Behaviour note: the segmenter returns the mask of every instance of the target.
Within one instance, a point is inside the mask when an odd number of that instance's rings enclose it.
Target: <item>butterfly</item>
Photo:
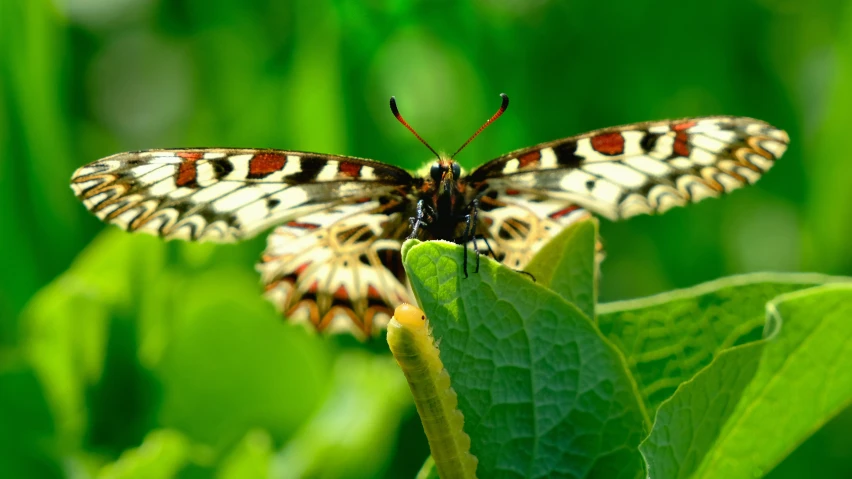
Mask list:
[[[385,328],[396,306],[412,300],[400,256],[401,243],[407,238],[454,241],[485,252],[510,267],[520,271],[547,241],[568,226],[595,214],[614,220],[655,213],[720,195],[756,182],[786,150],[789,140],[785,132],[757,119],[720,116],[640,123],[598,130],[517,150],[485,163],[467,174],[452,158],[508,108],[508,97],[503,94],[501,108],[452,155],[437,154],[402,117],[392,96],[390,104],[395,117],[435,154],[436,159],[416,173],[370,159],[286,150],[222,148],[161,149],[119,153],[82,166],[72,175],[71,188],[85,206],[102,220],[127,230],[192,241],[235,242],[273,228],[258,266],[266,295],[289,319],[328,332],[349,332],[360,338],[372,337]]]

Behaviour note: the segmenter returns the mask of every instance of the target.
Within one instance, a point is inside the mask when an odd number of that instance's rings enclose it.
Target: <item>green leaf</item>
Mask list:
[[[250,272],[226,266],[193,276],[191,282],[182,282],[177,277],[165,282],[169,294],[162,294],[164,304],[171,306],[167,312],[141,316],[141,325],[158,325],[166,331],[162,359],[153,369],[162,384],[162,400],[158,415],[159,424],[184,431],[193,441],[223,448],[240,440],[251,427],[262,426],[279,442],[295,433],[310,414],[316,410],[329,384],[331,364],[327,342],[301,328],[283,324],[267,302],[258,295],[256,277]],[[299,394],[292,394],[296,386]]]
[[[434,460],[431,456],[426,459],[421,469],[418,473],[415,479],[441,479],[438,473],[435,464]]]
[[[150,432],[139,447],[124,451],[118,460],[102,467],[97,476],[100,479],[166,479],[176,477],[179,471],[190,462],[191,445],[188,439],[180,432],[173,430],[165,429]]]
[[[273,454],[273,446],[272,439],[268,433],[260,428],[248,432],[244,437],[233,449],[221,463],[216,474],[216,479],[249,479],[253,478],[262,479],[268,478],[270,465]]]
[[[443,242],[411,243],[403,247],[403,259],[415,293],[440,343],[440,356],[449,374],[465,419],[465,431],[471,436],[471,452],[479,458],[478,477],[532,477],[567,476],[636,477],[644,471],[637,445],[648,429],[648,421],[621,355],[598,331],[585,315],[554,292],[489,259],[483,257],[479,273],[463,278],[461,247]]]
[[[398,427],[404,412],[412,406],[405,378],[390,356],[351,352],[339,356],[334,368],[333,383],[327,399],[317,412],[274,458],[271,477],[328,477],[369,478],[377,477],[387,467],[395,441]]]
[[[786,294],[767,304],[767,314],[775,319],[781,327],[768,339],[756,373],[713,447],[694,477],[699,478],[718,478],[755,477],[766,473],[814,431],[852,402],[852,330],[852,284],[835,284]]]
[[[68,271],[39,291],[30,301],[21,316],[23,350],[42,382],[47,400],[59,426],[58,435],[64,443],[76,444],[82,441],[87,425],[85,398],[86,387],[100,380],[103,374],[112,319],[117,316],[124,318],[132,315],[139,284],[155,283],[153,278],[162,272],[165,260],[165,245],[158,239],[146,236],[132,236],[111,227],[94,240],[90,246],[79,255]]]
[[[571,225],[543,246],[526,267],[525,270],[533,275],[538,283],[549,288],[573,304],[589,318],[594,320],[597,297],[597,280],[596,249],[598,230],[598,220],[591,219]]]
[[[657,413],[651,435],[641,444],[640,449],[647,463],[650,477],[673,478],[689,478],[701,463],[739,402],[744,391],[754,376],[765,342],[759,341],[723,351],[710,366],[702,370],[691,380],[683,384],[672,397],[661,405]]]
[[[26,477],[55,478],[64,477],[60,456],[59,444],[55,436],[55,425],[36,373],[32,368],[19,358],[6,354],[0,357],[0,470],[4,477]]]
[[[279,442],[293,434],[317,407],[326,392],[330,376],[330,343],[302,328],[282,324],[279,314],[261,297],[256,275],[247,268],[237,268],[213,257],[198,274],[187,273],[186,263],[171,264],[167,255],[179,248],[147,235],[131,235],[110,227],[77,258],[71,268],[35,295],[22,316],[24,350],[43,385],[45,397],[56,419],[58,440],[72,448],[84,446],[103,452],[117,452],[139,443],[152,425],[180,430],[194,442],[227,448],[244,436],[250,427],[263,427]],[[216,251],[234,252],[234,247],[216,246]],[[299,394],[292,394],[294,383],[299,385]],[[126,401],[130,391],[135,401]]]
[[[672,397],[660,406],[651,435],[640,447],[648,464],[650,477],[682,478],[697,477],[761,477],[810,434],[852,401],[852,377],[847,373],[852,365],[852,322],[852,284],[842,284],[807,289],[783,295],[768,305],[766,339],[725,350],[707,367],[681,386]]]
[[[598,305],[598,325],[603,334],[623,352],[640,390],[646,406],[653,413],[662,402],[673,394],[676,388],[709,364],[718,353],[728,348],[760,339],[764,330],[766,302],[781,294],[832,281],[842,281],[848,279],[812,274],[773,274],[759,273],[725,278],[682,290],[674,291],[642,299]]]

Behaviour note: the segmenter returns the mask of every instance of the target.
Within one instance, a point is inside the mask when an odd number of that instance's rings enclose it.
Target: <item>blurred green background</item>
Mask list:
[[[316,477],[412,477],[429,452],[402,378],[379,344],[363,347],[341,338],[322,339],[284,323],[261,297],[254,266],[265,239],[224,246],[167,243],[105,227],[79,204],[67,184],[73,170],[84,163],[124,150],[185,146],[273,147],[370,157],[413,169],[430,155],[389,113],[387,99],[394,94],[405,117],[438,149],[452,151],[498,107],[500,91],[511,97],[510,110],[457,158],[467,168],[517,148],[606,126],[653,119],[720,114],[753,116],[788,130],[790,150],[757,186],[667,214],[601,225],[607,252],[600,292],[603,301],[641,296],[737,273],[772,270],[852,274],[852,195],[848,141],[852,111],[852,1],[751,0],[624,2],[529,0],[423,1],[386,0],[286,1],[189,0],[0,0],[0,445],[0,476],[5,477]],[[771,473],[770,477],[852,477],[852,413],[848,409],[818,432]]]

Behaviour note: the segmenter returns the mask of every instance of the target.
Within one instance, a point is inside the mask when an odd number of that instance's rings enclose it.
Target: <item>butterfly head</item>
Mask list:
[[[501,93],[502,102],[500,107],[496,113],[490,118],[460,147],[453,154],[449,156],[437,153],[404,119],[399,112],[396,102],[395,97],[390,97],[390,107],[393,114],[400,123],[404,126],[439,159],[436,163],[432,165],[429,172],[429,176],[425,179],[427,183],[432,182],[433,187],[437,186],[439,195],[444,195],[451,194],[457,189],[459,185],[458,181],[461,175],[461,168],[453,159],[460,152],[489,125],[494,121],[501,116],[508,106],[509,100],[507,95]]]
[[[433,183],[437,188],[438,196],[451,195],[458,189],[458,180],[461,175],[461,169],[459,164],[450,159],[441,157],[436,163],[431,165],[429,175]]]

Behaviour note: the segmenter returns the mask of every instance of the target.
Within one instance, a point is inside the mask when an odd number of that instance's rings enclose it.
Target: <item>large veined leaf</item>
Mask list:
[[[621,407],[622,420],[649,409],[655,418],[654,427],[641,446],[650,477],[756,477],[768,471],[805,438],[849,403],[852,393],[849,355],[852,290],[848,279],[809,274],[755,274],[729,278],[649,298],[599,306],[599,320],[604,339],[586,315],[574,307],[579,303],[588,312],[589,298],[594,296],[594,269],[574,255],[594,255],[594,225],[586,222],[562,233],[548,252],[550,262],[539,256],[530,269],[536,280],[485,260],[479,274],[462,280],[459,249],[450,244],[411,242],[402,250],[415,293],[430,319],[466,421],[465,430],[472,437],[472,452],[480,457],[480,477],[593,477],[602,472],[592,449],[578,453],[577,437],[598,437],[598,442],[623,443],[625,454],[608,457],[606,476],[637,473],[644,468],[628,455],[633,429],[623,427],[615,440],[610,422],[598,423],[598,431],[584,430],[583,408],[609,403],[611,413]],[[584,375],[576,366],[586,361],[594,362],[599,384],[609,382],[612,395],[579,402],[570,380]],[[643,406],[616,401],[620,385],[632,385],[635,376]],[[621,349],[631,374],[618,373],[610,359],[622,360],[607,339]],[[544,418],[550,426],[542,437],[535,425]],[[773,434],[774,417],[781,419],[783,430]],[[435,473],[428,462],[421,473],[423,478]],[[562,452],[564,463],[547,455]],[[805,382],[807,387],[786,388]],[[583,355],[593,349],[598,355]]]
[[[778,274],[760,273],[725,278],[689,288],[640,299],[598,305],[598,323],[602,333],[621,349],[638,384],[647,408],[653,413],[661,402],[671,396],[677,387],[709,364],[718,353],[730,347],[759,340],[764,331],[766,303],[781,294],[845,279],[816,274]]]
[[[648,461],[651,477],[691,478],[738,477],[760,477],[773,467],[812,432],[852,402],[852,325],[852,284],[846,283],[812,288],[779,296],[767,305],[766,338],[725,350],[707,367],[680,387],[672,397],[660,406],[652,432],[640,448]]]
[[[636,446],[648,431],[648,421],[634,384],[617,349],[600,335],[593,323],[572,304],[529,278],[483,257],[479,273],[463,279],[461,247],[441,242],[411,242],[402,251],[414,291],[432,326],[434,335],[440,342],[441,359],[450,374],[465,420],[465,431],[471,436],[471,452],[479,457],[478,477],[639,477],[644,469]]]

